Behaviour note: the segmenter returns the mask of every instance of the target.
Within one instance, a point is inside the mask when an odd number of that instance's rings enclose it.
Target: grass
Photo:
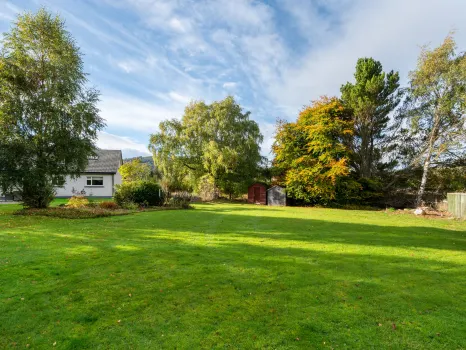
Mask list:
[[[195,210],[143,212],[132,215],[74,221],[55,218],[11,215],[19,206],[0,204],[0,348],[113,349],[192,349],[196,348],[337,349],[353,348],[370,349],[461,349],[466,347],[466,223],[454,220],[434,220],[386,212],[306,208],[278,208],[233,204],[197,204]]]

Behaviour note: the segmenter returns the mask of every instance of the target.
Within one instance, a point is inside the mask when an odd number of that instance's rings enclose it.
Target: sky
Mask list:
[[[61,16],[80,47],[84,56],[85,70],[89,75],[89,84],[101,91],[100,112],[108,125],[99,135],[98,146],[107,149],[122,149],[124,158],[150,154],[147,148],[150,134],[158,131],[158,123],[169,118],[181,118],[186,104],[193,100],[204,100],[208,103],[232,95],[260,126],[263,135],[262,154],[271,157],[270,151],[276,119],[295,120],[302,108],[323,95],[338,96],[341,85],[352,80],[357,59],[361,57],[372,57],[382,63],[385,71],[395,70],[400,72],[402,84],[406,84],[409,71],[414,69],[421,45],[438,46],[451,29],[456,31],[455,37],[460,51],[466,50],[466,0],[184,0],[0,0],[0,33],[9,29],[18,13],[36,10],[42,6]]]

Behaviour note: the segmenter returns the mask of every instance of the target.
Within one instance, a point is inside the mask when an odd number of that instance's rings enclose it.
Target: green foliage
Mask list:
[[[410,155],[412,165],[423,164],[423,172],[419,187],[417,205],[421,203],[427,180],[429,171],[434,159],[437,166],[452,158],[460,158],[466,155],[465,143],[466,137],[466,55],[462,53],[456,54],[456,44],[451,33],[439,47],[432,50],[427,47],[422,49],[416,69],[410,73],[410,84],[406,104],[401,117],[404,118],[406,130],[405,138],[411,142],[404,142],[411,148],[411,152],[405,152]]]
[[[196,192],[203,201],[210,201],[218,198],[219,194],[218,188],[215,185],[215,180],[209,175],[205,175],[198,180]]]
[[[337,98],[323,97],[301,112],[296,123],[282,123],[278,125],[275,142],[273,148],[275,159],[274,165],[284,173],[284,184],[287,189],[287,193],[293,197],[311,203],[325,203],[335,199],[337,184],[349,175],[348,161],[350,154],[347,146],[351,139],[353,126],[350,113]]]
[[[131,182],[127,182],[116,186],[116,190],[114,196],[114,200],[118,205],[123,206],[127,203],[135,203],[142,206],[159,206],[163,205],[164,201],[164,194],[160,186],[156,183],[152,181],[135,181]]]
[[[151,173],[151,166],[147,163],[142,163],[140,159],[137,158],[123,164],[118,170],[122,177],[123,181],[127,182],[134,181],[149,180]]]
[[[337,187],[335,201],[336,203],[349,205],[350,204],[366,206],[383,206],[383,197],[384,195],[382,182],[376,178],[369,179],[367,178],[362,178],[356,179],[349,177],[337,183]]]
[[[139,157],[126,158],[123,160],[125,164],[126,163],[134,160],[137,159],[142,163],[147,164],[149,165],[151,170],[154,171],[155,169],[156,171],[154,162],[152,156],[137,156]]]
[[[120,206],[125,209],[130,210],[137,210],[141,208],[137,203],[131,202],[122,202]]]
[[[162,122],[159,127],[159,132],[151,136],[150,145],[158,171],[162,174],[162,181],[174,190],[190,187],[195,189],[199,179],[206,175],[214,179],[215,186],[224,192],[230,194],[234,194],[241,185],[250,182],[257,174],[258,163],[261,159],[259,152],[262,139],[257,123],[250,119],[250,113],[242,111],[241,107],[231,96],[221,101],[214,102],[209,105],[201,101],[190,103],[186,108],[181,122],[175,119]]]
[[[67,207],[74,208],[83,208],[89,206],[89,201],[86,197],[82,196],[72,196],[68,201],[66,205]]]
[[[173,156],[165,157],[159,153],[159,157],[154,155],[154,161],[157,167],[159,176],[160,177],[159,182],[163,190],[168,193],[172,192],[188,190],[192,190],[192,187],[190,179],[190,175],[188,169],[179,162]]]
[[[190,205],[192,197],[189,194],[185,193],[180,193],[170,198],[167,204],[167,206],[173,208],[188,209],[192,209],[192,206]]]
[[[42,8],[36,14],[26,13],[19,16],[9,32],[4,34],[0,55],[0,183],[3,189],[21,188],[25,206],[36,207],[47,206],[50,200],[52,181],[64,182],[66,175],[77,176],[86,168],[88,156],[94,152],[97,133],[105,124],[98,114],[97,105],[99,94],[96,90],[86,88],[87,77],[83,70],[82,56],[76,43],[65,27],[64,21],[58,16],[53,16]]]
[[[51,202],[54,198],[55,194],[54,188],[50,182],[46,181],[42,178],[34,178],[30,176],[25,176],[23,181],[22,186],[20,193],[21,195],[23,206],[26,208],[44,208],[48,207]]]
[[[392,71],[385,73],[380,62],[370,58],[361,58],[357,61],[354,84],[349,82],[341,87],[342,99],[345,106],[351,109],[354,116],[354,136],[352,144],[352,165],[355,169],[357,176],[369,178],[377,174],[377,169],[381,167],[383,162],[383,155],[387,158],[386,152],[390,144],[391,137],[387,133],[387,127],[389,120],[389,113],[400,103],[401,93],[399,89],[399,73]]]
[[[466,192],[466,166],[460,166],[456,167],[438,167],[430,170],[429,181],[429,186],[426,188],[431,191],[435,191],[444,193],[451,192]]]

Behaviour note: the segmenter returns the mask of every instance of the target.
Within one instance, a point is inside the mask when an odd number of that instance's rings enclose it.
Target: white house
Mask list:
[[[90,158],[86,169],[77,179],[71,179],[68,175],[64,185],[55,187],[56,193],[56,197],[70,197],[76,194],[82,194],[91,197],[113,197],[115,185],[123,183],[121,176],[118,171],[123,162],[121,150],[104,150],[100,149],[95,151],[96,156]]]

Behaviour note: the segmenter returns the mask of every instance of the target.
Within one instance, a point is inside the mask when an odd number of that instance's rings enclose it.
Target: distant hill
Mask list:
[[[125,158],[123,161],[124,163],[129,162],[135,159],[141,159],[139,160],[143,163],[148,163],[154,171],[155,169],[155,167],[154,162],[152,156],[144,156],[146,157],[138,156],[140,157]]]

